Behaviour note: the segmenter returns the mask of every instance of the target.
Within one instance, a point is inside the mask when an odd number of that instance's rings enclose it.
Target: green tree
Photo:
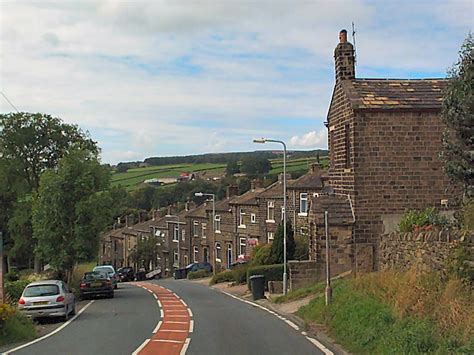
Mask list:
[[[230,161],[229,161],[226,168],[226,175],[232,175],[240,172],[240,170],[238,162],[234,160]]]
[[[98,154],[98,149],[95,142],[84,132],[76,126],[64,123],[61,119],[39,113],[12,113],[0,115],[0,155],[2,162],[2,173],[6,175],[2,179],[10,182],[14,179],[14,184],[10,184],[10,192],[0,188],[0,196],[2,203],[12,197],[11,192],[15,193],[14,202],[6,205],[6,219],[10,219],[14,215],[16,208],[29,209],[29,211],[17,211],[16,215],[31,214],[31,205],[23,202],[30,200],[37,193],[41,174],[47,169],[55,168],[61,158],[73,149],[83,149]],[[36,246],[36,241],[27,231],[31,231],[31,219],[25,219],[21,223],[25,225],[20,228],[14,223],[3,222],[2,228],[7,235],[7,239],[14,246],[15,244]],[[40,262],[36,256],[35,261],[35,271],[40,271]],[[24,248],[12,248],[13,254],[18,252]],[[18,257],[21,255],[12,255]]]
[[[240,167],[241,172],[250,175],[262,175],[267,173],[270,171],[271,167],[270,161],[264,156],[249,156],[242,159],[241,169]]]
[[[284,235],[283,223],[280,223],[275,234],[274,239],[272,243],[271,250],[271,254],[272,258],[275,263],[283,263],[284,259],[284,249],[283,245]],[[288,220],[286,225],[287,235],[287,260],[291,260],[294,258],[295,248],[294,234],[291,222]]]
[[[145,268],[146,270],[150,270],[150,264],[156,264],[159,248],[157,245],[157,240],[153,237],[145,238],[138,241],[136,246],[134,250],[132,251],[131,256],[134,261],[140,266]]]
[[[464,186],[464,190],[467,196],[474,197],[474,80],[474,38],[470,33],[461,47],[459,59],[448,73],[448,85],[444,96],[443,105],[442,118],[447,127],[443,139],[444,150],[441,155],[446,173],[450,176],[453,181],[459,182]]]
[[[110,185],[110,172],[100,165],[96,155],[87,150],[75,150],[61,159],[57,169],[49,169],[41,175],[38,193],[33,204],[33,233],[38,242],[37,249],[40,254],[55,270],[65,272],[67,279],[71,277],[73,268],[77,262],[91,259],[96,256],[100,233],[106,226],[108,215],[103,211],[110,206],[110,194],[102,193]]]

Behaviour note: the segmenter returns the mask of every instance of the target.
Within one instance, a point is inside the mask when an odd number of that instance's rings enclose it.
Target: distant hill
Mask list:
[[[143,162],[139,161],[133,162],[120,162],[117,166],[118,170],[142,167],[145,166],[159,166],[177,164],[204,164],[208,163],[215,164],[226,164],[231,161],[239,161],[248,156],[255,156],[264,157],[268,159],[274,159],[281,156],[281,150],[270,150],[268,151],[238,152],[224,153],[211,153],[195,155],[162,157],[152,157],[146,158]],[[327,150],[317,149],[319,150],[303,151],[288,151],[288,156],[294,159],[321,156],[327,156],[328,152]]]

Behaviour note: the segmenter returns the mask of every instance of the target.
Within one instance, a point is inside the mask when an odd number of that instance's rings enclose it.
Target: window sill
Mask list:
[[[178,243],[180,241],[178,240],[173,240],[174,243]]]
[[[275,223],[275,220],[267,220],[264,222],[269,223]]]
[[[217,258],[216,259],[215,258],[216,262],[222,262],[221,259]]]
[[[220,230],[216,230],[215,233],[220,234],[221,234],[221,231]]]
[[[308,215],[307,211],[306,213],[298,213],[298,216],[301,217],[307,217]]]
[[[239,225],[238,228],[246,229],[246,225]]]

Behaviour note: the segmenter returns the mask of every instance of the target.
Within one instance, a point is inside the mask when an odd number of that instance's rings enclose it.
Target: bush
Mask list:
[[[448,218],[440,214],[439,211],[434,208],[428,208],[423,211],[411,210],[406,211],[401,220],[399,224],[399,228],[400,232],[410,232],[415,231],[420,229],[424,229],[428,230],[432,227],[429,226],[435,226],[445,228],[449,226],[449,222]]]
[[[189,280],[203,278],[210,276],[211,274],[209,271],[205,270],[197,270],[199,271],[195,271],[188,273],[187,277]]]
[[[0,329],[0,346],[12,343],[29,340],[35,338],[36,332],[33,322],[25,316],[18,312],[14,312],[11,316],[7,318]]]
[[[218,283],[235,281],[233,272],[230,270],[225,270],[227,271],[223,271],[213,276],[210,282],[210,285],[213,285]]]
[[[308,260],[309,258],[309,240],[308,236],[295,236],[294,240],[295,240],[294,260]]]
[[[5,274],[5,281],[8,282],[18,281],[20,277],[20,275],[18,271],[17,270],[13,270]]]
[[[5,284],[5,291],[7,298],[12,303],[16,303],[20,297],[24,289],[30,282],[27,280],[17,280],[19,281],[7,282]]]
[[[251,289],[250,284],[250,277],[254,275],[265,275],[265,288],[267,289],[269,281],[281,281],[283,278],[283,264],[275,264],[273,265],[268,265],[249,267],[247,271],[247,284],[249,289]]]
[[[252,266],[263,265],[269,265],[273,263],[272,261],[271,252],[271,244],[260,244],[262,245],[258,245],[253,249],[251,259],[251,264]]]
[[[244,264],[236,266],[230,271],[232,271],[234,280],[236,283],[241,284],[246,283],[247,277],[247,273],[249,266],[249,264]]]

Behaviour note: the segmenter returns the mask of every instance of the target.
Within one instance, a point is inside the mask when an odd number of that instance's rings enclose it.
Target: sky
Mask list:
[[[48,113],[85,129],[102,149],[101,158],[104,163],[142,160],[148,157],[269,149],[276,150],[278,146],[256,146],[251,139],[261,137],[284,140],[290,149],[327,148],[327,132],[324,124],[334,84],[333,52],[341,29],[347,28],[351,42],[351,23],[355,22],[357,55],[356,78],[422,78],[445,77],[447,69],[457,60],[459,48],[474,24],[474,0],[416,1],[310,0],[228,1],[221,0],[117,1],[0,1],[0,91],[21,111]],[[0,96],[0,114],[14,111],[6,99]]]

